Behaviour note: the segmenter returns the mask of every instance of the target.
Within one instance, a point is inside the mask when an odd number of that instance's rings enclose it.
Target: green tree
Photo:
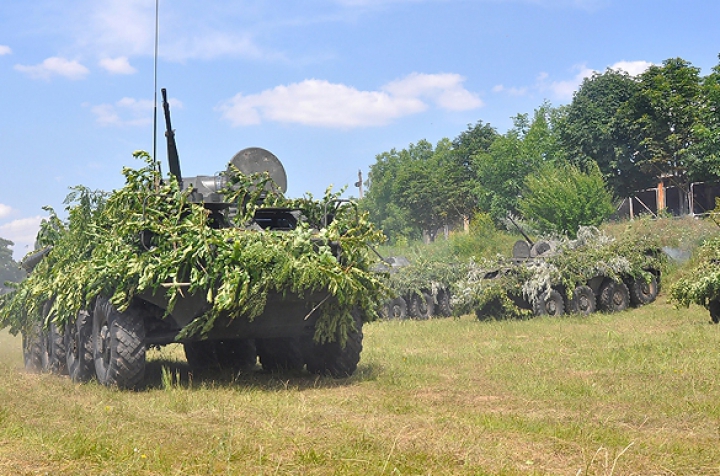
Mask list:
[[[539,169],[543,163],[560,164],[565,162],[565,154],[558,138],[555,125],[561,116],[560,111],[545,103],[535,111],[531,121],[527,113],[514,117],[514,127],[505,134],[496,138],[487,151],[482,151],[472,157],[472,166],[476,179],[475,191],[478,198],[478,209],[487,213],[497,222],[505,218],[508,212],[516,213],[518,197],[522,194],[525,178]]]
[[[18,282],[23,279],[25,274],[19,266],[18,263],[13,260],[11,246],[13,246],[13,242],[2,238],[0,238],[0,292],[6,291],[5,282]]]
[[[612,195],[607,189],[602,174],[596,164],[589,165],[586,172],[571,164],[559,165],[545,164],[536,175],[528,176],[525,182],[526,192],[518,203],[519,209],[525,217],[536,222],[541,231],[565,234],[574,239],[579,226],[598,225],[614,211]]]
[[[701,138],[697,136],[696,129],[702,124],[700,112],[705,101],[698,68],[694,67],[688,62],[680,58],[675,58],[664,61],[662,66],[652,66],[641,75],[637,93],[619,109],[620,119],[635,141],[636,146],[633,155],[636,159],[637,166],[647,173],[657,177],[669,177],[674,185],[681,190],[683,199],[679,205],[681,212],[689,212],[689,185],[691,181],[702,178],[707,169],[704,165],[704,158],[697,155]]]
[[[609,69],[603,73],[597,73],[583,80],[571,103],[565,108],[563,117],[558,126],[558,135],[570,161],[576,165],[583,166],[595,161],[615,195],[623,197],[631,196],[637,191],[655,185],[655,175],[638,167],[636,153],[640,139],[629,134],[627,124],[619,119],[619,110],[637,94],[640,88],[639,81],[622,71]]]
[[[462,218],[470,215],[474,208],[476,199],[473,189],[472,177],[461,163],[451,141],[443,138],[435,147],[425,139],[400,151],[392,150],[378,155],[376,163],[370,169],[368,191],[361,206],[370,213],[371,220],[380,227],[394,243],[399,237],[418,238],[426,231],[432,239],[438,228],[459,222]]]

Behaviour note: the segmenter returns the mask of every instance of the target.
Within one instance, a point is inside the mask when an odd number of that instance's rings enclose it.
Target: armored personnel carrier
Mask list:
[[[666,263],[665,256],[658,246],[644,240],[617,240],[607,236],[591,226],[578,231],[578,240],[539,241],[535,243],[522,240],[515,244],[512,258],[472,264],[467,276],[458,286],[457,306],[466,312],[474,312],[479,319],[506,317],[522,317],[576,313],[587,315],[596,311],[615,312],[627,309],[631,305],[638,306],[653,303],[659,291],[661,273]]]
[[[143,384],[147,348],[174,343],[182,343],[190,367],[253,368],[259,361],[264,370],[301,369],[320,375],[347,377],[356,371],[362,348],[362,324],[372,319],[385,291],[382,282],[371,270],[367,245],[382,239],[352,204],[329,193],[323,200],[285,198],[286,174],[281,162],[271,153],[261,148],[244,149],[233,157],[224,173],[211,176],[182,177],[166,96],[163,90],[170,177],[163,178],[157,163],[144,153],[135,153],[148,164],[140,170],[125,169],[126,186],[106,197],[78,187],[71,195],[67,223],[53,215],[43,225],[38,242],[44,248],[24,259],[24,266],[33,273],[1,302],[0,324],[22,332],[26,368],[68,374],[75,382],[96,378],[102,385],[133,389]]]

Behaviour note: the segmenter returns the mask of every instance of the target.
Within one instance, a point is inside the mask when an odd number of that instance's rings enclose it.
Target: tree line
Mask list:
[[[720,180],[720,63],[705,77],[689,62],[681,58],[670,58],[634,77],[621,70],[608,69],[585,79],[569,104],[557,108],[545,102],[531,114],[519,114],[513,118],[513,127],[503,134],[480,119],[453,139],[444,138],[434,145],[423,139],[401,150],[394,149],[377,155],[368,177],[367,192],[360,204],[393,241],[415,238],[444,226],[456,224],[478,213],[487,214],[498,224],[510,213],[533,221],[539,231],[573,235],[579,225],[598,224],[613,212],[615,200],[631,196],[637,191],[656,186],[660,179],[670,180],[682,193],[681,211],[689,211],[689,184],[698,181]]]

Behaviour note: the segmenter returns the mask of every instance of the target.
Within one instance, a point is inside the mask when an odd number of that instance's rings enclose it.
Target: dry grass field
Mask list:
[[[451,475],[720,475],[720,326],[710,325],[705,309],[674,309],[662,295],[653,305],[617,314],[480,322],[470,317],[424,321],[385,321],[365,325],[365,345],[359,370],[352,378],[335,381],[304,373],[268,375],[257,371],[245,375],[189,373],[179,346],[151,352],[147,388],[141,392],[113,391],[95,383],[75,384],[66,378],[23,373],[19,338],[0,333],[0,474],[15,475],[270,475],[274,474]]]

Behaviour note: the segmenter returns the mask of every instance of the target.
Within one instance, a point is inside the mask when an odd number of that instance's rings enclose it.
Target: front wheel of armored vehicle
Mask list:
[[[24,364],[25,370],[32,373],[38,373],[48,371],[50,367],[49,353],[48,348],[48,335],[41,322],[37,322],[28,329],[22,333],[22,341]]]
[[[630,295],[628,287],[623,283],[609,280],[601,286],[598,301],[600,309],[606,312],[617,312],[625,310],[628,308],[630,300]]]
[[[566,308],[568,313],[573,313],[585,315],[592,314],[596,309],[596,298],[592,289],[586,285],[576,286],[573,292],[573,298],[568,300]]]
[[[410,299],[409,312],[411,316],[420,320],[426,320],[432,317],[434,313],[434,298],[429,294],[424,292],[420,294],[414,292]]]
[[[93,358],[98,381],[105,386],[126,389],[131,389],[136,387],[143,381],[145,369],[145,329],[143,320],[131,306],[122,313],[106,298],[98,296],[93,314],[92,338],[93,346]]]
[[[362,349],[363,334],[362,329],[362,320],[357,312],[353,312],[354,328],[348,335],[344,347],[337,340],[320,344],[313,341],[309,335],[304,342],[303,349],[308,371],[314,374],[342,378],[349,377],[356,371]]]
[[[533,303],[533,311],[534,315],[539,316],[547,315],[552,316],[559,316],[565,313],[564,300],[561,294],[557,290],[549,289],[537,298]]]
[[[657,278],[652,274],[649,281],[642,277],[637,277],[631,282],[629,287],[631,303],[635,306],[639,306],[652,303],[656,299],[658,292],[658,287]]]
[[[720,300],[713,300],[709,302],[708,307],[712,323],[717,324],[720,322]]]
[[[66,360],[68,373],[72,381],[77,382],[87,382],[93,377],[94,373],[93,351],[92,340],[92,320],[90,314],[86,311],[80,311],[74,321],[66,323],[64,337],[66,352]]]

